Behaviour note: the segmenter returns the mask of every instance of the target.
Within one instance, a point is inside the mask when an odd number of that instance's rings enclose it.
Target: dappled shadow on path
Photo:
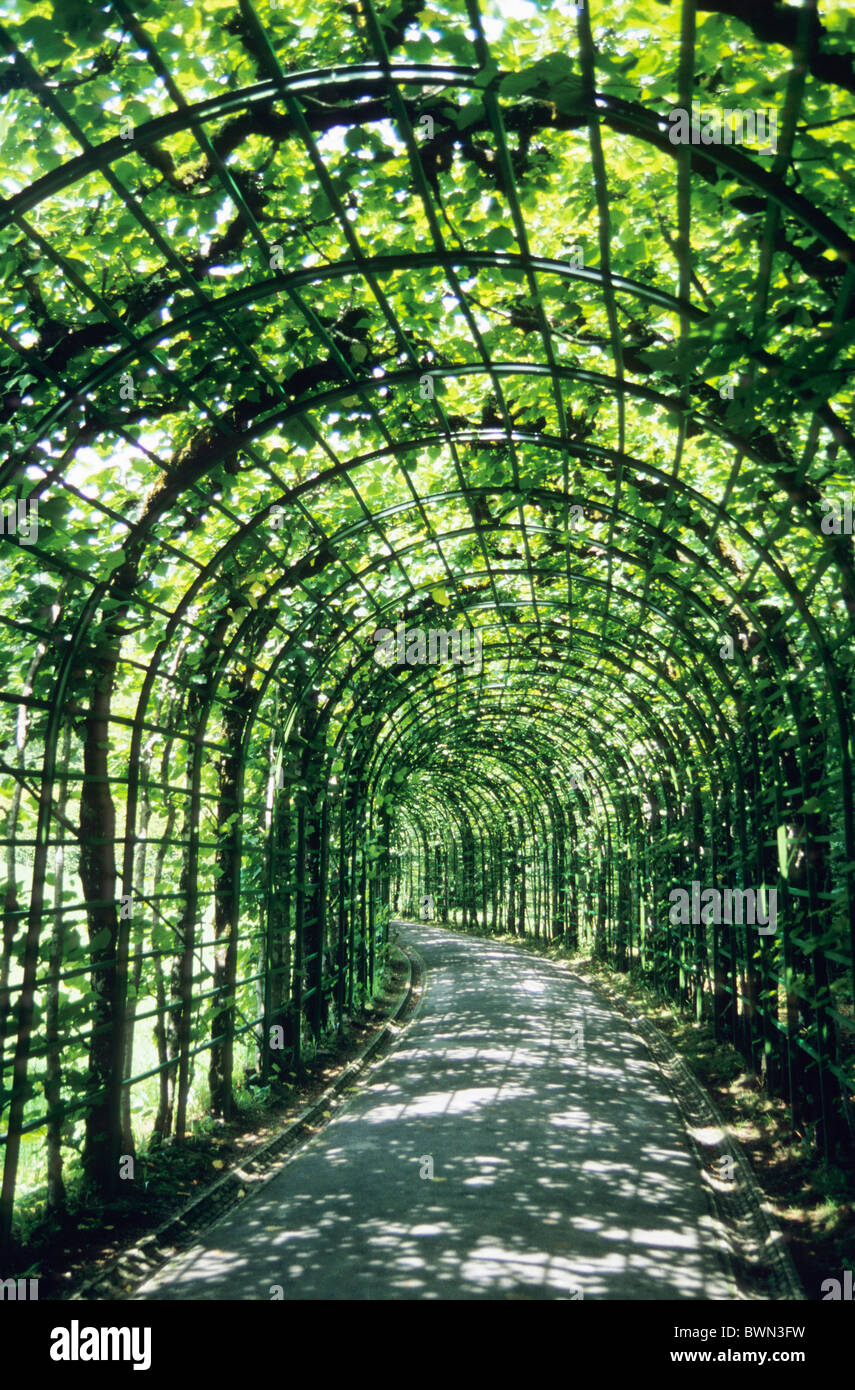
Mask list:
[[[262,1190],[209,1230],[202,1244],[161,1271],[137,1296],[146,1298],[233,1299],[727,1299],[736,1295],[718,1252],[715,1225],[679,1116],[658,1069],[626,1023],[584,986],[554,964],[499,945],[420,926],[405,931],[428,965],[428,987],[423,1007],[398,1046],[372,1072],[362,1092]]]

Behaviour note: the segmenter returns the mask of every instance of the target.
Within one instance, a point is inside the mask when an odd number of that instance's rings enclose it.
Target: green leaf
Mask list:
[[[496,251],[507,250],[516,246],[515,238],[511,230],[507,227],[500,227],[494,228],[486,235],[486,242],[489,248]]]

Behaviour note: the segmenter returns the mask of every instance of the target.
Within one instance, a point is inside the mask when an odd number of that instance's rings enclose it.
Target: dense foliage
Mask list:
[[[70,1158],[104,1189],[143,1136],[183,1136],[194,1105],[227,1114],[241,1068],[291,1068],[370,991],[389,908],[542,933],[593,946],[620,969],[636,962],[676,998],[715,1017],[827,1148],[852,1140],[855,845],[852,792],[855,583],[851,534],[822,524],[852,493],[854,15],[841,3],[803,9],[756,0],[568,4],[564,1],[259,1],[3,4],[0,394],[4,678],[0,692],[0,810],[6,865],[0,1015],[6,1231],[16,1191],[43,1184],[46,1203],[60,1208]],[[667,892],[690,882],[775,886],[782,906],[775,936],[708,923],[675,932]],[[777,149],[671,142],[667,113],[690,105],[776,111]],[[402,622],[423,629],[475,629],[482,663],[380,664],[372,634]]]

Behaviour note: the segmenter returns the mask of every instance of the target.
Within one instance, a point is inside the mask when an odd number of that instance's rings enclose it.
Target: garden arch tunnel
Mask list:
[[[719,5],[424,4],[185,7],[115,2],[17,14],[0,28],[7,124],[14,143],[0,205],[4,676],[0,699],[5,884],[0,1019],[3,1071],[3,1239],[12,1231],[17,1193],[60,1209],[77,1154],[87,1177],[109,1191],[121,1157],[149,1135],[184,1137],[193,1107],[228,1114],[242,1067],[292,1069],[371,992],[393,911],[559,939],[644,977],[739,1046],[828,1154],[852,1143],[855,842],[852,796],[852,308],[852,21],[839,12]],[[670,890],[695,883],[777,893],[778,929],[670,920]],[[674,108],[743,106],[748,100],[776,113],[775,146],[672,142]],[[378,661],[377,635],[468,632],[469,660],[450,660]]]

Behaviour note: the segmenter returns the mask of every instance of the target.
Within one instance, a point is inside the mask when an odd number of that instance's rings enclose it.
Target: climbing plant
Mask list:
[[[839,4],[488,1],[292,2],[3,4],[0,408],[4,673],[0,698],[0,820],[5,858],[0,1019],[4,1241],[13,1233],[16,1194],[37,1190],[60,1210],[72,1161],[104,1192],[141,1139],[183,1139],[195,1106],[228,1116],[241,1069],[289,1072],[371,992],[391,913],[566,940],[622,970],[633,968],[740,1046],[826,1153],[855,1142],[855,824],[852,797],[853,454],[852,403],[854,16]],[[777,898],[775,926],[675,918],[673,895],[694,886]],[[737,110],[743,139],[725,141],[718,113]]]

